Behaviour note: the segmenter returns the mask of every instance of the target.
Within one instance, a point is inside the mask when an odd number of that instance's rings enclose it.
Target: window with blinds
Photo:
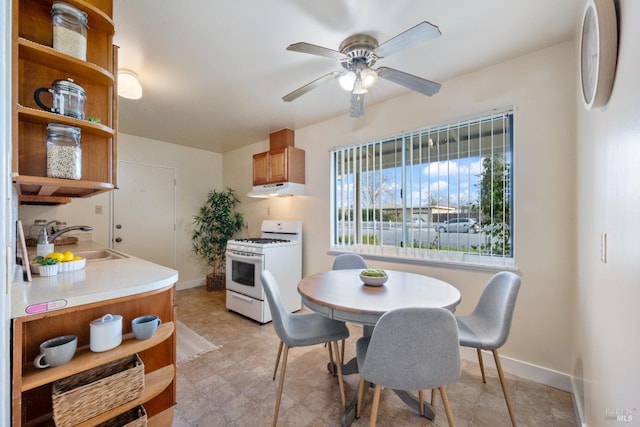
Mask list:
[[[513,213],[512,209],[513,183],[513,127],[514,111],[510,109],[452,123],[420,129],[384,139],[332,150],[332,205],[332,249],[392,258],[403,258],[413,261],[437,262],[505,266],[513,265]]]

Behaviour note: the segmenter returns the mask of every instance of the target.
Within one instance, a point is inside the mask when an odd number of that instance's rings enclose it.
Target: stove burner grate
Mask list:
[[[282,243],[288,242],[291,241],[286,239],[264,238],[241,238],[239,239],[235,239],[236,242],[244,242],[257,244],[261,244]]]

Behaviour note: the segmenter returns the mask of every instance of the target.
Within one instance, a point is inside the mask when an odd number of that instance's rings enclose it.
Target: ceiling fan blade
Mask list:
[[[432,96],[438,92],[441,86],[439,83],[433,82],[414,75],[410,74],[394,69],[386,67],[381,67],[377,69],[378,76],[385,79],[428,96]]]
[[[364,113],[364,94],[353,94],[352,92],[351,99],[351,106],[350,113],[351,117],[361,117]]]
[[[323,84],[327,82],[340,76],[343,73],[335,71],[322,76],[315,80],[297,89],[282,97],[283,100],[287,102],[293,101],[302,95]]]
[[[343,60],[347,58],[344,54],[338,51],[304,42],[300,42],[289,45],[286,49],[287,50],[321,56],[339,60]]]
[[[441,33],[438,27],[426,21],[424,21],[401,33],[379,45],[373,52],[380,58],[385,57],[423,42],[439,37]]]

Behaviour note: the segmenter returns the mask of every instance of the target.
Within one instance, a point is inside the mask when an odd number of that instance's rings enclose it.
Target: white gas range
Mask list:
[[[293,312],[301,309],[301,298],[297,291],[297,285],[301,278],[302,270],[302,222],[295,220],[284,221],[264,220],[261,226],[261,237],[255,238],[230,240],[227,244],[226,255],[226,305],[228,309],[263,323],[271,321],[271,315],[261,282],[260,275],[262,270],[269,270],[274,276],[279,286],[283,302],[288,311]]]

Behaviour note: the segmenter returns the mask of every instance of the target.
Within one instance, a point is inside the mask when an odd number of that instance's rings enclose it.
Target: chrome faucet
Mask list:
[[[84,225],[79,225],[66,227],[54,233],[50,236],[48,236],[47,229],[50,224],[57,222],[57,219],[49,222],[39,231],[38,238],[38,244],[48,244],[53,241],[57,238],[66,233],[74,230],[89,231],[93,230],[93,227]]]

